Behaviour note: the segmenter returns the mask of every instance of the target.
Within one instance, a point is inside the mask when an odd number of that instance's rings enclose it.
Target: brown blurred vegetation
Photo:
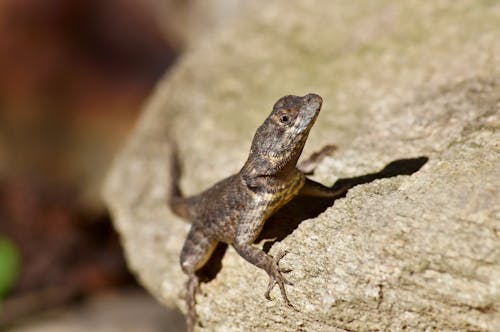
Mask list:
[[[0,324],[43,308],[62,304],[100,290],[131,283],[132,279],[126,270],[117,239],[99,197],[100,183],[108,165],[137,116],[139,107],[157,80],[174,60],[179,50],[171,46],[156,26],[146,6],[141,1],[123,0],[4,0],[0,4],[0,232],[16,244],[21,258],[21,270],[16,283],[3,304],[4,311],[0,315]]]

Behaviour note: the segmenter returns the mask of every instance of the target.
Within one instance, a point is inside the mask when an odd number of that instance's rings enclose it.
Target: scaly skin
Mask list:
[[[193,223],[183,247],[180,260],[183,271],[188,275],[187,294],[187,318],[188,330],[193,330],[197,320],[195,308],[195,296],[199,286],[199,280],[196,272],[206,264],[219,242],[223,242],[233,246],[240,256],[252,264],[266,271],[270,278],[265,297],[270,300],[270,292],[275,285],[279,287],[283,298],[287,305],[292,306],[286,294],[285,284],[292,284],[282,275],[292,270],[280,268],[279,261],[287,252],[282,252],[274,258],[252,244],[260,233],[266,221],[271,215],[297,195],[304,195],[324,197],[333,197],[343,194],[346,189],[333,190],[307,178],[296,166],[310,130],[319,114],[322,103],[321,97],[315,94],[309,94],[303,97],[293,96],[282,97],[276,102],[270,115],[257,130],[253,140],[248,159],[239,172],[219,182],[200,194],[184,199],[176,183],[172,185],[170,204],[172,211]],[[174,159],[173,178],[178,177],[179,170],[178,163]]]

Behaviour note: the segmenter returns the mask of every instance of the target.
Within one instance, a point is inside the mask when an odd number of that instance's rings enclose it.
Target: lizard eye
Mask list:
[[[279,118],[280,122],[284,124],[288,123],[289,121],[289,116],[285,114],[282,114]]]

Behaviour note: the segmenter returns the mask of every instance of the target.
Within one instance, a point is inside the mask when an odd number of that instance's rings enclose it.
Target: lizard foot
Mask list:
[[[280,251],[277,256],[273,258],[273,262],[268,273],[270,277],[268,288],[264,295],[265,295],[266,299],[271,300],[270,293],[274,286],[278,285],[280,289],[282,297],[287,305],[295,309],[289,300],[286,293],[285,288],[285,284],[290,285],[294,285],[284,277],[282,273],[288,273],[293,270],[279,267],[279,263],[282,258],[289,252],[285,251]]]
[[[196,294],[199,290],[199,278],[195,275],[190,275],[187,284],[187,292],[186,296],[187,312],[186,316],[187,330],[189,332],[193,331],[194,327],[197,322],[197,316],[195,308],[196,302],[195,300]]]

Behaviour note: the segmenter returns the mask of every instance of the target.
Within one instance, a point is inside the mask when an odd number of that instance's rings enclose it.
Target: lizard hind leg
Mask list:
[[[186,287],[187,289],[186,300],[187,310],[186,317],[187,331],[190,332],[194,330],[194,327],[197,322],[197,316],[195,307],[196,303],[195,298],[196,298],[196,294],[199,290],[199,277],[194,273],[189,276]]]
[[[192,332],[198,321],[196,311],[196,295],[199,290],[199,276],[195,273],[204,266],[211,256],[216,247],[217,247],[218,241],[206,235],[200,227],[193,225],[189,232],[181,253],[181,266],[183,270],[188,276],[188,280],[186,286],[187,291],[186,298],[186,302],[187,312],[186,316],[187,330]]]

